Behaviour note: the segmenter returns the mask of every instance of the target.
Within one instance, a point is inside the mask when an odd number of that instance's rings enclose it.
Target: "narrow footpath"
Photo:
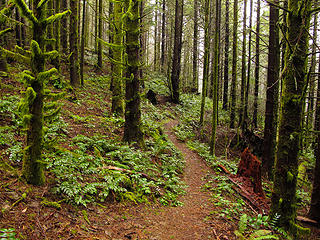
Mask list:
[[[216,221],[214,219],[214,206],[210,199],[210,193],[202,190],[203,185],[206,183],[205,176],[212,171],[197,154],[188,148],[185,143],[179,141],[174,134],[172,129],[179,121],[173,120],[165,125],[165,132],[169,138],[182,153],[186,162],[185,171],[183,179],[187,186],[186,193],[180,200],[184,205],[180,207],[167,207],[157,216],[150,215],[150,220],[154,223],[145,229],[152,234],[155,239],[163,240],[168,239],[188,240],[221,239],[231,239],[229,235],[233,235],[227,229],[231,227],[226,223],[221,223],[221,219]]]

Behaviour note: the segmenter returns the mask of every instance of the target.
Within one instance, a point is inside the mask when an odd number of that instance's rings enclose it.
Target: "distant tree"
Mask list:
[[[320,222],[320,77],[318,74],[317,100],[316,103],[315,131],[318,131],[315,135],[315,150],[314,150],[316,161],[316,165],[314,170],[313,191],[312,189],[311,202],[310,209],[308,215],[310,218],[319,222]],[[320,68],[320,60],[319,62],[319,70]],[[319,56],[319,61],[320,59],[320,54]]]
[[[233,17],[233,50],[232,69],[232,74],[231,93],[231,100],[230,119],[230,128],[234,128],[235,126],[235,121],[236,101],[236,96],[237,76],[237,65],[238,57],[237,48],[238,43],[237,39],[238,25],[238,0],[234,0]]]
[[[98,38],[101,39],[102,39],[103,23],[102,18],[103,20],[103,0],[99,0],[98,15]],[[102,70],[102,43],[99,39],[99,41],[97,41],[97,51],[98,57],[97,66],[99,70]]]
[[[72,86],[76,87],[80,85],[80,76],[79,67],[80,69],[79,60],[79,55],[78,36],[79,38],[78,31],[78,0],[70,0],[70,9],[72,13],[70,17],[70,26],[69,28],[70,32],[69,36],[70,46],[70,63],[69,61],[70,67],[70,82]]]
[[[180,77],[181,65],[181,57],[182,41],[183,9],[183,0],[176,0],[175,17],[175,26],[174,43],[173,54],[172,67],[171,80],[172,88],[171,99],[173,103],[178,103],[180,102],[179,95],[180,97],[179,88]]]
[[[161,70],[164,74],[165,68],[165,55],[166,47],[165,42],[166,24],[166,0],[162,0],[162,22],[161,39]]]
[[[123,106],[123,88],[122,83],[123,79],[122,68],[121,61],[122,63],[122,56],[123,48],[122,50],[123,43],[122,38],[123,40],[123,26],[121,18],[123,13],[122,8],[123,10],[122,2],[114,2],[113,11],[113,41],[114,47],[112,47],[112,59],[111,63],[112,67],[112,81],[113,85],[112,90],[112,112],[117,114],[122,115],[124,111]]]
[[[199,1],[198,0],[194,0],[194,23],[193,42],[193,89],[194,87],[197,91],[198,89],[198,21],[199,3]]]
[[[144,145],[143,134],[141,127],[140,93],[140,86],[139,71],[140,59],[139,61],[140,51],[139,41],[140,35],[140,27],[139,4],[139,0],[125,0],[125,8],[127,12],[124,15],[124,28],[126,32],[126,39],[125,43],[127,56],[126,63],[125,78],[126,76],[126,90],[125,97],[126,101],[125,114],[125,118],[124,135],[123,140],[130,143],[135,142],[142,146]]]
[[[204,45],[204,51],[203,68],[202,89],[201,105],[200,114],[200,120],[199,122],[200,126],[203,126],[205,110],[205,103],[209,73],[209,69],[210,49],[210,37],[209,33],[210,25],[210,6],[211,8],[210,0],[206,0],[205,3],[205,9],[204,7],[205,12],[204,33],[205,40]]]
[[[253,114],[253,127],[256,128],[257,128],[258,108],[258,103],[259,87],[260,81],[259,83],[260,74],[259,76],[260,68],[260,15],[261,5],[260,0],[257,0],[257,7],[256,32],[256,47],[255,45],[256,51],[255,68],[255,72],[254,76],[255,76],[254,95]]]
[[[84,84],[84,64],[85,46],[85,40],[86,16],[86,0],[83,0],[82,18],[82,22],[81,39],[81,46],[80,51],[81,49],[80,56],[80,83],[82,87]]]
[[[213,73],[213,81],[212,92],[213,90],[212,97],[213,104],[212,129],[211,140],[210,149],[210,153],[215,156],[216,135],[218,116],[218,89],[219,67],[219,50],[220,52],[219,45],[219,38],[220,30],[219,21],[220,8],[221,0],[216,0],[215,3],[215,27],[214,44],[213,49],[214,47],[214,52]]]
[[[239,112],[239,128],[240,126],[243,131],[244,129],[244,116],[243,118],[245,104],[245,100],[246,80],[246,72],[247,74],[246,65],[246,42],[246,38],[247,26],[246,28],[247,20],[247,0],[244,0],[244,4],[243,23],[243,31],[242,50],[242,54],[241,63],[242,61],[241,68],[241,92]]]
[[[270,213],[272,219],[276,214],[280,216],[278,222],[278,226],[282,227],[292,233],[298,240],[298,236],[303,229],[297,226],[295,222],[297,205],[296,192],[298,165],[298,160],[299,144],[301,133],[302,114],[307,85],[306,72],[309,42],[309,32],[311,13],[311,7],[312,1],[307,1],[301,5],[301,0],[288,0],[287,35],[287,45],[285,59],[285,68],[283,72],[283,86],[281,104],[280,122],[278,144],[277,159],[275,167],[274,184],[271,201],[272,201]]]
[[[53,60],[53,63],[56,69],[60,72],[60,56],[61,48],[61,21],[59,21],[55,23],[54,30],[55,42],[55,46],[54,48],[59,54],[56,59]],[[58,14],[60,11],[60,0],[55,0],[55,14]],[[64,21],[67,18],[63,18]]]
[[[62,25],[61,32],[61,38],[62,52],[66,54],[66,53],[70,52],[68,50],[68,26],[70,26],[70,24],[68,24],[68,18],[63,18],[61,21],[61,27]],[[68,9],[68,2],[71,0],[65,0],[60,2],[62,2],[62,4],[61,6],[63,11],[69,10]]]
[[[230,49],[229,42],[230,44],[229,35],[229,31],[230,33],[229,26],[229,0],[226,0],[226,7],[225,12],[226,10],[225,17],[225,47],[224,67],[224,79],[223,84],[224,82],[223,99],[223,109],[226,110],[228,109],[228,98],[229,78],[229,47]]]
[[[264,136],[264,140],[262,158],[262,171],[272,179],[272,175],[275,156],[275,152],[276,144],[278,107],[279,85],[280,63],[280,49],[279,30],[278,26],[279,16],[279,8],[270,4],[269,34],[269,46],[268,61],[267,84],[267,97],[266,102]],[[280,1],[276,0],[274,2],[277,6]]]
[[[250,0],[250,8],[249,25],[249,29],[248,48],[248,61],[247,72],[247,76],[246,81],[247,79],[246,85],[244,109],[244,114],[243,112],[244,119],[244,123],[243,127],[246,128],[248,127],[246,122],[248,118],[249,98],[250,84],[251,68],[251,64],[252,58],[251,60],[252,54],[251,55],[252,41],[252,20],[253,4],[253,0]]]
[[[316,65],[316,61],[317,41],[317,33],[318,23],[317,14],[315,14],[314,17],[313,25],[312,50],[312,54],[310,66],[310,71],[311,71],[309,83],[309,88],[307,106],[307,110],[306,127],[307,131],[308,131],[312,132],[314,125],[314,111],[315,99],[314,101],[315,93],[315,79]],[[313,134],[310,134],[310,140],[312,135]],[[306,142],[311,142],[307,140],[306,140]]]

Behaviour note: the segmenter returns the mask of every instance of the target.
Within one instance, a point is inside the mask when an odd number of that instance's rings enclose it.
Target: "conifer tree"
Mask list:
[[[78,31],[78,1],[80,0],[70,0],[70,9],[72,13],[70,17],[70,29],[69,27],[70,32],[69,36],[70,48],[70,63],[69,61],[70,67],[70,82],[72,86],[76,87],[80,85],[80,72],[79,57],[79,53],[78,36],[79,38]]]
[[[183,0],[176,0],[175,18],[175,22],[174,43],[173,53],[172,68],[171,77],[172,91],[171,95],[172,93],[171,99],[173,103],[179,103],[180,99],[179,87],[180,83],[181,60],[182,39],[183,17]]]
[[[310,209],[308,215],[311,219],[315,220],[320,223],[320,76],[318,76],[317,98],[316,104],[315,125],[315,131],[317,131],[316,136],[315,147],[314,152],[316,160],[316,163],[314,171],[313,189],[312,191]],[[319,62],[319,68],[320,66],[320,60]]]
[[[210,49],[210,34],[209,36],[210,21],[209,17],[210,13],[210,9],[211,3],[210,5],[210,0],[206,0],[205,3],[205,17],[204,28],[205,34],[204,51],[203,68],[202,89],[201,105],[200,114],[200,120],[199,122],[200,126],[203,126],[204,119],[204,115],[205,103],[207,89],[209,74],[209,69]]]
[[[103,14],[103,0],[99,0],[98,15],[98,38],[101,39],[102,39],[102,32],[103,26],[102,28],[103,20],[102,22]],[[98,57],[97,66],[99,70],[102,70],[102,43],[99,39],[97,42],[97,51]]]
[[[238,58],[237,60],[238,55],[237,51],[238,39],[237,41],[238,21],[238,0],[234,0],[233,17],[233,50],[232,69],[232,74],[231,93],[231,103],[230,122],[230,128],[234,128],[235,124],[235,120],[236,102],[236,96],[237,76],[237,64]]]
[[[199,2],[198,0],[194,0],[194,23],[193,42],[193,88],[195,88],[198,92],[198,20],[198,15],[199,9],[198,11],[199,6]]]
[[[272,169],[274,164],[276,143],[277,126],[278,106],[279,84],[280,58],[280,51],[279,28],[277,27],[277,23],[279,20],[279,8],[271,5],[270,8],[269,33],[269,45],[268,62],[267,85],[267,94],[265,116],[264,139],[262,159],[262,171],[268,175],[271,180],[272,178]],[[273,2],[278,5],[280,1],[276,0]]]
[[[259,81],[260,61],[260,15],[261,5],[260,0],[257,0],[257,9],[256,32],[256,44],[255,46],[256,50],[255,69],[255,75],[254,73],[255,79],[254,91],[253,118],[253,127],[256,128],[257,128],[258,105],[259,83],[260,85]]]
[[[216,8],[215,13],[215,25],[214,46],[214,52],[213,73],[213,81],[212,92],[213,90],[212,97],[213,104],[212,129],[211,142],[210,151],[212,155],[215,155],[215,149],[216,135],[218,116],[218,89],[219,67],[219,38],[220,30],[219,21],[220,5],[221,1],[220,0],[216,0],[215,3]]]
[[[125,115],[125,119],[124,134],[123,140],[130,143],[135,142],[142,147],[144,144],[143,137],[143,133],[141,127],[140,93],[140,85],[139,72],[140,60],[139,62],[140,50],[139,42],[140,34],[140,29],[139,0],[126,0],[124,1],[126,11],[123,17],[124,24],[124,28],[126,33],[126,37],[125,46],[126,50],[125,63],[126,67],[125,71],[126,85],[125,99],[126,99]]]
[[[242,51],[241,78],[241,94],[239,112],[239,128],[240,126],[243,131],[244,129],[244,119],[243,115],[244,113],[245,99],[246,79],[246,35],[247,29],[246,25],[247,15],[247,0],[244,0],[244,5],[243,24],[243,32]]]
[[[226,7],[225,12],[226,10],[225,17],[225,49],[224,68],[224,82],[223,101],[223,109],[226,110],[228,109],[228,97],[229,79],[229,42],[230,44],[229,35],[229,31],[230,33],[229,26],[229,0],[226,0]]]
[[[27,134],[24,152],[22,173],[27,182],[35,185],[39,185],[43,184],[45,180],[43,162],[42,164],[43,128],[44,120],[48,120],[57,115],[60,109],[56,107],[56,103],[49,106],[45,106],[46,110],[51,110],[49,114],[44,114],[44,99],[47,97],[57,97],[56,95],[48,93],[45,89],[45,82],[58,71],[54,68],[46,71],[45,64],[46,59],[51,59],[57,56],[57,51],[46,52],[45,48],[46,44],[46,26],[60,20],[68,11],[50,16],[46,18],[45,10],[47,1],[33,0],[33,12],[29,9],[24,0],[14,0],[21,12],[32,24],[32,32],[31,51],[24,50],[16,46],[16,53],[7,51],[5,55],[17,58],[16,59],[25,63],[29,63],[31,67],[31,71],[24,71],[24,76],[27,86],[25,93],[25,97],[20,101],[19,108]]]
[[[122,38],[123,40],[123,26],[121,18],[123,13],[123,6],[122,2],[114,2],[113,11],[113,37],[112,58],[111,62],[113,71],[112,72],[112,112],[117,114],[122,115],[124,110],[123,107],[123,88],[122,83],[123,79],[122,68],[121,62],[122,62],[123,43]]]
[[[298,159],[299,145],[301,134],[301,128],[303,108],[307,86],[306,70],[309,44],[309,32],[311,13],[311,5],[312,1],[305,1],[303,5],[300,0],[288,0],[287,35],[287,43],[285,59],[285,68],[283,72],[283,87],[281,103],[281,107],[278,144],[277,159],[275,167],[274,184],[271,201],[272,201],[270,213],[272,219],[275,215],[279,216],[278,226],[282,227],[290,232],[298,239],[299,234],[305,230],[295,224],[297,204],[296,192],[298,169]]]

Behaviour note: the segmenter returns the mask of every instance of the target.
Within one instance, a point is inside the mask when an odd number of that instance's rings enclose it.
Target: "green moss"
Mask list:
[[[289,170],[287,173],[287,182],[289,182],[289,183],[293,181],[294,180],[294,176]]]
[[[41,202],[41,204],[42,206],[51,207],[56,209],[59,210],[62,208],[60,203],[56,202],[52,202],[45,199]]]

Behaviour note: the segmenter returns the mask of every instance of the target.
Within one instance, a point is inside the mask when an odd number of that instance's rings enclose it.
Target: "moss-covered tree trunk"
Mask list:
[[[36,185],[41,185],[45,182],[44,169],[42,162],[43,127],[43,112],[44,90],[43,82],[39,79],[39,74],[45,70],[45,60],[43,54],[45,50],[45,37],[46,27],[43,22],[45,18],[45,8],[36,8],[40,0],[33,0],[33,13],[38,21],[33,23],[32,32],[33,30],[33,39],[38,45],[40,52],[36,49],[32,49],[33,53],[31,56],[31,67],[35,80],[30,84],[33,90],[32,95],[34,96],[34,100],[29,102],[29,112],[31,115],[31,119],[27,129],[26,148],[24,153],[22,174],[29,183]]]
[[[228,109],[228,98],[229,78],[229,43],[230,45],[229,34],[230,30],[229,29],[229,0],[226,0],[225,17],[225,47],[224,52],[225,50],[224,63],[224,78],[223,83],[224,87],[223,94],[223,109],[226,110]]]
[[[295,223],[297,205],[296,196],[296,189],[298,170],[298,163],[299,141],[301,134],[302,115],[306,88],[306,71],[308,51],[308,45],[309,37],[308,33],[310,24],[310,9],[312,1],[306,1],[306,3],[301,5],[301,1],[297,0],[288,0],[288,7],[289,11],[287,19],[287,27],[288,25],[287,36],[288,41],[285,58],[285,68],[283,74],[283,89],[281,103],[282,107],[280,117],[279,136],[277,158],[275,168],[274,185],[272,195],[272,202],[270,214],[273,218],[276,214],[280,215],[278,226],[290,231],[293,235],[297,235],[299,229]]]
[[[255,75],[254,94],[253,114],[253,123],[252,123],[254,128],[257,128],[258,122],[258,101],[259,91],[259,87],[260,81],[259,83],[260,71],[260,15],[261,5],[260,0],[257,0],[257,10],[256,29],[256,43],[255,47],[256,49],[255,66],[255,70],[254,77]]]
[[[1,72],[6,73],[8,71],[6,58],[4,57],[3,56],[1,48],[0,50],[0,76],[2,75]],[[0,31],[4,30],[6,29],[5,18],[0,18]],[[2,35],[0,37],[0,47],[4,47],[5,45],[5,37],[6,36]],[[2,10],[5,5],[5,1],[1,0],[0,1],[0,10]]]
[[[238,42],[237,38],[238,24],[238,0],[234,0],[233,17],[233,50],[232,69],[232,74],[231,93],[231,100],[230,119],[230,128],[234,128],[235,127],[235,123],[236,103],[236,98],[237,78],[237,65],[238,57],[237,48]]]
[[[209,17],[210,13],[210,9],[211,3],[210,5],[210,0],[206,0],[205,3],[205,16],[204,29],[205,33],[204,38],[205,36],[204,49],[203,69],[202,88],[201,108],[200,111],[200,120],[199,122],[200,126],[203,126],[205,111],[205,103],[209,73],[209,69],[210,49],[210,37],[209,35],[210,21]]]
[[[277,25],[279,20],[279,9],[276,7],[271,5],[270,8],[269,33],[269,46],[268,61],[267,84],[267,97],[266,102],[264,136],[264,140],[262,158],[262,173],[270,177],[268,178],[272,180],[273,164],[274,166],[276,144],[278,107],[279,85],[280,58],[280,50],[279,29]],[[276,0],[273,2],[278,5],[280,1]]]
[[[140,98],[140,87],[139,70],[140,60],[139,62],[140,50],[139,41],[140,35],[140,31],[139,0],[125,0],[126,13],[124,19],[124,26],[126,33],[126,40],[125,44],[126,48],[126,57],[127,55],[125,75],[126,79],[126,91],[125,96],[126,96],[125,119],[124,135],[123,140],[130,143],[135,142],[139,144],[140,146],[144,145],[143,138],[143,134],[141,128],[141,121]]]
[[[173,56],[172,67],[171,78],[172,90],[171,101],[174,103],[179,103],[180,101],[180,94],[179,89],[181,65],[181,58],[182,40],[183,18],[183,0],[176,0],[175,17],[175,22],[174,43]]]
[[[42,160],[43,138],[43,129],[44,117],[52,116],[58,112],[58,110],[51,113],[53,114],[44,115],[44,99],[45,95],[44,90],[44,82],[57,71],[53,69],[46,71],[45,66],[46,59],[52,58],[57,55],[57,51],[51,52],[46,52],[46,31],[47,25],[52,23],[64,16],[67,12],[58,14],[52,17],[46,18],[46,2],[39,0],[33,0],[33,11],[31,11],[23,0],[17,0],[15,1],[21,12],[31,23],[32,25],[31,57],[19,55],[19,58],[24,58],[26,63],[30,61],[31,67],[31,71],[26,71],[23,73],[28,87],[25,92],[25,96],[19,105],[21,112],[22,118],[27,134],[23,160],[22,174],[29,184],[42,185],[45,181],[44,168]],[[24,52],[22,48],[20,52]]]
[[[316,138],[315,147],[314,151],[316,159],[316,165],[314,170],[314,174],[313,189],[311,197],[311,202],[310,209],[308,215],[311,219],[318,221],[320,224],[320,76],[318,76],[318,80],[317,97],[316,106],[315,127],[315,131],[317,131]],[[320,65],[320,60],[319,62],[319,67]]]
[[[113,29],[113,43],[115,46],[112,50],[112,56],[114,61],[112,61],[112,84],[113,82],[112,91],[112,112],[117,114],[122,115],[124,110],[123,107],[123,89],[122,82],[123,78],[122,73],[122,65],[120,64],[122,61],[122,54],[123,50],[122,50],[123,28],[121,18],[123,13],[122,8],[122,2],[115,2],[113,8],[113,22],[114,20]]]
[[[72,13],[70,17],[70,29],[69,27],[70,32],[69,36],[70,46],[70,82],[72,86],[76,87],[80,85],[80,74],[79,67],[80,69],[79,60],[79,53],[78,36],[79,38],[78,31],[78,0],[70,0],[70,9]]]

